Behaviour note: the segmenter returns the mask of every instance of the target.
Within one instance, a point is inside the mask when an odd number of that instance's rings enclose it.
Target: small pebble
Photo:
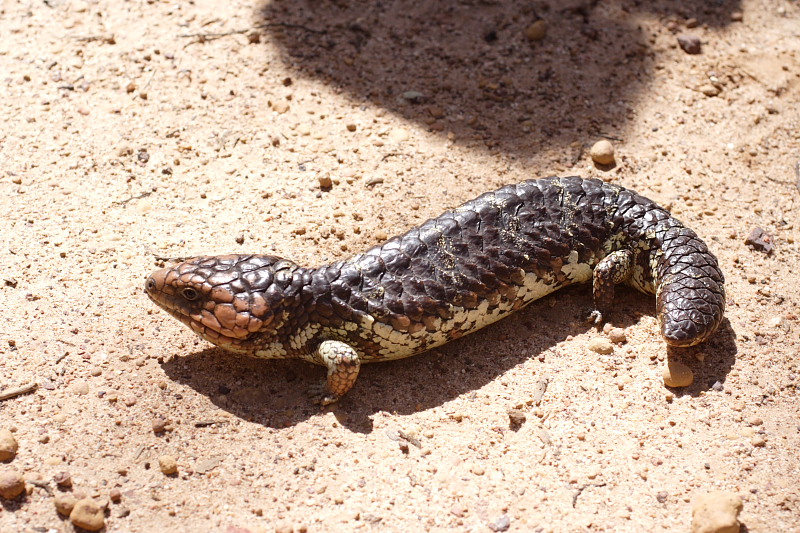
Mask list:
[[[104,514],[104,509],[95,501],[91,498],[85,498],[76,502],[69,516],[72,523],[75,527],[79,527],[89,531],[98,531],[105,527]]]
[[[115,504],[120,502],[122,497],[121,491],[117,488],[112,488],[109,494],[109,499]]]
[[[595,143],[590,150],[590,156],[594,162],[600,165],[612,165],[615,161],[613,145],[607,140],[603,139]]]
[[[164,475],[173,475],[177,473],[178,469],[177,463],[175,458],[169,455],[161,455],[158,459],[160,469]]]
[[[720,89],[712,84],[703,84],[699,89],[705,96],[712,97],[716,96],[720,94]]]
[[[394,143],[398,143],[406,141],[409,139],[409,134],[407,130],[400,128],[393,128],[389,133],[389,139]]]
[[[542,19],[536,21],[528,27],[525,31],[525,36],[530,42],[534,42],[543,40],[546,36],[547,32],[547,23]]]
[[[436,106],[430,106],[428,109],[429,114],[434,118],[439,119],[444,117],[445,113],[444,109],[440,107]]]
[[[402,98],[407,101],[411,103],[417,104],[422,102],[425,98],[424,94],[418,91],[415,91],[407,91],[402,94]]]
[[[682,33],[677,36],[678,43],[682,50],[688,54],[700,54],[702,50],[701,40],[697,35],[693,34]]]
[[[287,112],[289,109],[289,105],[287,102],[283,101],[280,101],[273,103],[272,107],[273,111],[277,112],[278,114],[282,114]]]
[[[517,430],[524,424],[526,420],[526,416],[524,412],[520,409],[509,409],[507,413],[508,414],[510,427],[513,430]]]
[[[25,484],[23,476],[17,470],[9,468],[2,471],[0,471],[0,497],[10,500],[15,498],[25,492]]]
[[[346,125],[346,129],[350,132],[355,132],[357,129],[357,125],[352,123]]]
[[[68,488],[72,486],[72,481],[70,472],[63,471],[58,473],[54,476],[54,480],[57,485],[62,488]]]
[[[284,522],[280,522],[282,523],[278,523],[275,527],[275,533],[294,533],[294,528],[292,524],[290,523]]]
[[[488,524],[488,526],[492,531],[497,532],[503,532],[508,530],[510,526],[510,519],[507,515],[503,515],[493,522]]]
[[[695,496],[692,500],[692,533],[737,533],[741,530],[738,518],[743,506],[741,498],[735,493],[724,491],[716,491]]]
[[[14,436],[10,430],[6,429],[0,429],[0,461],[8,461],[14,459],[15,456],[18,449],[18,444]]]
[[[72,384],[71,389],[72,392],[77,395],[84,395],[88,394],[89,390],[89,386],[87,382],[82,380],[77,380]]]
[[[669,360],[667,365],[663,368],[663,379],[666,386],[671,387],[685,387],[691,385],[693,382],[693,373],[691,369],[681,362]]]
[[[764,447],[766,444],[766,439],[761,435],[755,434],[751,439],[751,444],[755,447]]]
[[[167,420],[162,417],[159,417],[152,420],[152,429],[154,433],[158,434],[164,432],[167,428]]]
[[[595,337],[588,342],[587,346],[590,350],[600,354],[604,354],[605,355],[613,353],[614,348],[610,341],[602,337]]]
[[[55,495],[54,502],[55,506],[58,513],[64,516],[69,516],[73,510],[77,500],[76,499],[72,492],[59,492]]]
[[[626,338],[626,334],[624,328],[612,328],[608,334],[609,340],[613,343],[625,343],[627,339]]]
[[[319,175],[318,178],[319,185],[321,189],[329,189],[331,188],[333,184],[332,179],[329,175],[325,174],[327,175]]]
[[[774,251],[774,245],[773,247],[774,237],[759,227],[755,227],[746,239],[745,244],[758,251],[760,251],[769,255]]]
[[[451,507],[450,512],[453,515],[457,517],[462,517],[467,513],[468,509],[462,504],[456,504]]]

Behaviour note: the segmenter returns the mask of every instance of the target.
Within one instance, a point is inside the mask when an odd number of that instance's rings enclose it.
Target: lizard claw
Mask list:
[[[592,324],[598,325],[603,322],[603,315],[599,310],[595,309],[590,312],[587,317],[587,322],[594,323]]]
[[[326,407],[339,401],[341,397],[330,392],[324,382],[312,386],[308,389],[307,394],[313,403],[320,405],[322,407]]]

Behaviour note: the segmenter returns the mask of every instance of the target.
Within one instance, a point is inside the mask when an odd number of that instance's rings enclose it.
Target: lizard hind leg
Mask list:
[[[608,314],[613,304],[615,290],[615,286],[628,280],[633,272],[634,254],[629,250],[617,250],[604,257],[593,270],[593,297],[595,310],[591,313],[591,319],[598,324],[603,321],[603,315]]]
[[[314,359],[327,368],[327,393],[321,400],[322,405],[329,405],[336,402],[353,387],[357,378],[361,363],[358,355],[352,346],[340,341],[326,340],[318,346],[314,354]]]

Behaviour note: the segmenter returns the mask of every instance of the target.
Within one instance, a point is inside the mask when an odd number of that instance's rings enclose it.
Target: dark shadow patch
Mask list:
[[[341,424],[354,432],[369,433],[374,429],[370,417],[381,410],[403,415],[437,407],[462,395],[473,393],[514,367],[532,358],[538,358],[542,377],[553,373],[547,356],[554,355],[551,349],[569,337],[582,334],[593,327],[583,320],[591,298],[587,285],[569,287],[535,302],[528,308],[482,330],[427,353],[401,360],[363,365],[355,386],[337,405],[330,407]],[[325,371],[322,367],[295,360],[266,360],[234,355],[213,347],[184,357],[174,357],[161,364],[170,379],[189,386],[207,397],[220,408],[242,419],[276,429],[293,426],[319,413],[321,408],[312,401],[309,392],[324,383]],[[611,319],[614,326],[629,328],[645,315],[652,315],[654,305],[652,298],[622,286],[618,292],[617,304]],[[721,352],[730,353],[729,345],[715,337],[713,353]]]
[[[574,165],[587,147],[565,148],[575,142],[620,132],[633,117],[636,102],[654,77],[656,54],[677,45],[675,34],[686,31],[702,34],[702,25],[720,27],[730,23],[732,12],[741,10],[739,0],[662,2],[576,0],[522,3],[509,0],[417,2],[411,0],[361,1],[275,0],[263,3],[256,11],[256,22],[283,53],[283,61],[300,75],[322,81],[338,92],[345,92],[355,101],[380,107],[442,135],[452,133],[455,142],[472,147],[487,148],[523,157],[532,156],[552,147],[556,164]],[[526,32],[540,18],[547,29],[545,38],[531,41]],[[657,19],[665,29],[651,35],[638,21],[643,16]],[[700,28],[686,30],[691,18]]]
[[[690,386],[681,388],[671,388],[678,396],[689,395],[695,397],[706,391],[713,391],[722,392],[728,375],[735,364],[738,350],[736,343],[736,335],[728,319],[724,318],[717,332],[707,341],[699,345],[687,348],[668,347],[667,355],[670,360],[676,360],[683,363],[691,369],[694,375],[694,381]],[[698,359],[697,354],[702,354],[702,361]]]

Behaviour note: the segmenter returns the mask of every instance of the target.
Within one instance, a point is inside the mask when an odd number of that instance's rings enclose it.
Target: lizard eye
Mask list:
[[[187,287],[181,290],[181,294],[185,299],[189,301],[193,301],[197,299],[199,295],[198,291],[195,288]]]

